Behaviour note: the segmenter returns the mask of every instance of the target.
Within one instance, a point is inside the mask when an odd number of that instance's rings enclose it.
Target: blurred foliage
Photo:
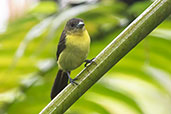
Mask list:
[[[74,16],[84,19],[92,40],[90,53],[88,58],[93,58],[104,48],[132,21],[131,16],[137,17],[144,9],[150,5],[151,1],[142,2],[138,2],[129,7],[123,3],[115,1],[102,1],[96,4],[76,6],[83,9],[74,15],[69,15],[71,9],[76,12],[78,9],[73,10],[73,8],[59,12],[56,3],[47,1],[45,2],[41,1],[35,8],[30,10],[24,17],[14,22],[9,23],[8,30],[4,33],[0,35],[0,86],[1,84],[0,93],[0,113],[18,114],[22,113],[27,114],[32,114],[39,113],[50,101],[50,91],[57,72],[56,57],[56,49],[58,41],[66,20]],[[170,48],[171,40],[171,27],[170,29],[171,20],[166,20],[144,40],[137,46],[113,68],[98,82],[79,99],[65,114],[145,114],[170,114],[171,100],[171,60],[170,62],[171,52]],[[71,73],[73,77],[81,71],[84,67],[83,65]],[[60,16],[65,13],[67,14],[64,16]],[[58,20],[62,18],[62,22]]]
[[[29,11],[29,13],[30,15],[35,14],[39,15],[42,14],[43,15],[48,14],[55,13],[57,9],[57,5],[53,2],[48,1],[44,2],[39,2],[39,4],[35,7]]]

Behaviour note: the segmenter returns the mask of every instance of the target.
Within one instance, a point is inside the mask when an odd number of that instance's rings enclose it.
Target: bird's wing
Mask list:
[[[60,54],[66,47],[65,43],[66,41],[66,34],[65,30],[63,31],[58,44],[57,49],[56,56],[58,61],[58,59]]]

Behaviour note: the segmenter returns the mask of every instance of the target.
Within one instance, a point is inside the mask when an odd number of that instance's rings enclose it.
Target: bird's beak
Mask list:
[[[77,28],[83,28],[84,24],[83,22],[79,22],[77,26]]]

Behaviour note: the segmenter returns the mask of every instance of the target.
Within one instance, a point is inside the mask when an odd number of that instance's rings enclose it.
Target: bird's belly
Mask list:
[[[83,48],[84,47],[73,46],[72,47],[68,47],[65,49],[64,50],[60,55],[59,59],[58,60],[58,65],[60,68],[61,69],[66,71],[70,71],[75,69],[81,65],[83,63],[87,56],[89,49],[89,47]]]
[[[68,71],[73,70],[80,66],[83,63],[87,56],[89,51],[90,45],[90,38],[87,31],[85,29],[84,32],[80,35],[67,35],[66,40],[66,47],[61,53],[58,59],[58,65],[59,69],[61,69],[65,71]]]

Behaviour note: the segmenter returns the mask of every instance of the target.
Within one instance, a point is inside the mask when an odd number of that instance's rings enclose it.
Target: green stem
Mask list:
[[[143,39],[156,27],[170,15],[171,11],[171,0],[157,0],[150,6],[136,19],[119,35],[97,56],[95,60],[96,64],[94,63],[93,63],[86,68],[80,73],[77,75],[78,79],[77,83],[80,84],[74,86],[70,84],[47,105],[40,113],[41,114],[52,114],[50,113],[61,114],[63,113],[77,100],[94,84],[112,67],[124,56],[133,48]]]

